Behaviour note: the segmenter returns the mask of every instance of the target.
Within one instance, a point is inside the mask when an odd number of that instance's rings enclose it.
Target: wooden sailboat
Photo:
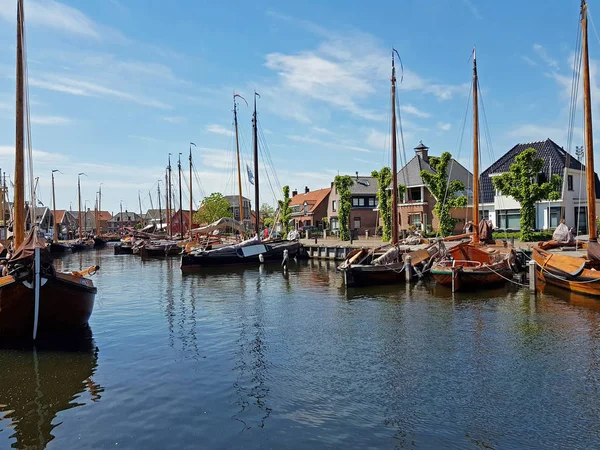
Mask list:
[[[581,4],[582,51],[583,73],[585,135],[587,218],[589,233],[589,240],[587,244],[587,254],[583,252],[574,252],[570,254],[560,254],[545,250],[540,245],[534,246],[532,257],[536,264],[536,271],[538,280],[574,292],[600,297],[600,253],[600,246],[597,240],[596,213],[595,202],[596,198],[595,189],[595,177],[593,143],[592,116],[588,43],[587,14],[587,2],[583,0]]]
[[[99,187],[99,191],[97,193],[97,198],[95,216],[95,226],[94,247],[99,248],[106,246],[107,242],[106,238],[102,236],[101,224],[102,220],[102,211],[101,207],[102,193],[101,188],[102,182]]]
[[[282,262],[285,254],[290,258],[296,257],[301,244],[297,241],[279,240],[261,241],[260,237],[259,186],[257,121],[256,99],[259,95],[255,92],[254,102],[253,125],[254,178],[255,202],[255,237],[237,244],[225,246],[213,249],[199,249],[193,250],[189,253],[183,253],[181,267],[182,271],[191,271],[201,269],[209,266],[252,263],[257,264],[261,262]]]
[[[394,54],[396,51],[392,49],[391,99],[392,111],[391,142],[392,146],[392,203],[391,207],[392,223],[392,238],[390,244],[374,250],[361,249],[351,252],[346,259],[338,268],[344,274],[344,282],[347,287],[397,283],[405,282],[406,278],[405,270],[409,270],[405,264],[406,255],[411,254],[411,264],[416,265],[428,260],[431,256],[430,252],[436,252],[433,247],[410,252],[408,248],[404,249],[398,246],[399,227],[398,222],[397,140],[396,125],[396,83]]]
[[[477,289],[482,287],[504,283],[512,278],[513,274],[512,265],[515,259],[514,250],[505,244],[497,245],[491,241],[491,232],[485,219],[480,224],[479,211],[479,127],[478,104],[478,81],[476,59],[476,54],[474,49],[473,54],[473,127],[473,216],[474,232],[471,242],[461,243],[447,250],[445,254],[432,265],[431,273],[437,283],[451,288],[454,290]],[[486,241],[481,242],[480,236]]]
[[[57,218],[56,207],[55,190],[54,177],[54,173],[59,170],[55,169],[52,172],[52,190],[53,212],[53,240],[50,245],[50,252],[54,255],[63,254],[67,252],[71,248],[69,244],[64,242],[59,242],[59,238]]]
[[[16,74],[16,130],[14,192],[14,245],[16,250],[7,263],[8,275],[0,277],[0,338],[13,337],[27,337],[36,339],[38,332],[67,331],[85,326],[92,312],[97,291],[92,281],[84,276],[99,269],[95,266],[81,273],[60,273],[55,270],[50,253],[44,239],[39,237],[37,227],[33,226],[26,238],[24,208],[25,202],[24,157],[25,123],[30,124],[26,117],[29,112],[28,106],[25,102],[27,89],[24,68],[24,21],[23,0],[17,0],[17,51]]]
[[[77,252],[81,251],[90,250],[94,248],[94,239],[84,239],[83,234],[83,223],[82,219],[81,202],[81,197],[80,178],[82,174],[88,176],[84,173],[78,173],[78,221],[79,235],[78,239],[71,244],[72,250],[73,252]]]

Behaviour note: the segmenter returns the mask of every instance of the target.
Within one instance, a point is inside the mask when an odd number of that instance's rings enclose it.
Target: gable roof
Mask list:
[[[137,221],[136,222],[140,220],[140,215],[132,211],[126,211],[122,213],[120,212],[114,215],[109,221],[112,222],[133,221]]]
[[[435,172],[426,160],[425,160],[419,155],[415,155],[405,166],[401,168],[397,175],[398,183],[407,186],[405,187],[420,186],[425,184],[421,176],[421,171],[426,170],[433,174]]]
[[[239,196],[237,195],[224,195],[223,197],[229,202],[231,206],[239,206]],[[242,196],[242,201],[245,202],[251,202],[249,201],[251,200],[244,196]]]
[[[110,212],[106,211],[98,211],[98,220],[103,221],[108,221],[112,219],[112,216]],[[97,211],[90,210],[86,212],[86,216],[88,214],[92,216],[95,220],[96,212]]]
[[[377,178],[370,176],[363,176],[349,175],[352,179],[354,183],[350,188],[351,195],[375,195],[378,190],[378,183]],[[334,186],[334,182],[331,182],[331,187],[330,192],[333,191],[337,196],[337,192]]]
[[[56,215],[55,219],[57,223],[62,223],[66,212],[66,210],[56,210]]]
[[[326,188],[299,194],[298,194],[291,198],[290,206],[302,206],[306,202],[310,207],[309,212],[313,212],[327,197],[331,193],[331,188]]]
[[[516,157],[527,148],[535,148],[537,157],[543,159],[542,173],[548,174],[551,170],[551,175],[556,174],[562,177],[564,176],[564,169],[566,165],[567,155],[569,156],[569,169],[585,171],[584,165],[579,162],[576,157],[572,156],[556,143],[550,139],[545,139],[547,140],[514,145],[515,146],[480,174],[480,181],[481,203],[493,203],[495,190],[492,183],[491,174],[498,174],[508,172]],[[600,181],[595,173],[595,182],[596,198],[600,198]]]

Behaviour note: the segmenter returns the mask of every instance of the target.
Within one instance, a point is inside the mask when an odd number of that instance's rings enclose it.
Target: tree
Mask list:
[[[221,218],[228,217],[233,217],[231,206],[221,193],[213,193],[204,198],[198,212],[195,213],[193,218],[195,223],[201,224],[206,223],[211,223]]]
[[[433,210],[439,221],[439,231],[442,236],[448,236],[452,233],[458,220],[451,216],[450,210],[453,208],[465,207],[467,204],[467,196],[457,194],[465,191],[465,186],[463,182],[455,179],[450,180],[446,170],[453,156],[448,152],[444,152],[440,157],[429,157],[429,163],[435,173],[424,170],[421,171],[421,176],[430,191],[437,201]]]
[[[291,200],[289,196],[290,190],[289,186],[283,186],[283,192],[284,196],[283,200],[279,200],[278,202],[280,213],[280,222],[284,229],[286,234],[289,233],[290,229],[291,210],[290,205]]]
[[[327,217],[323,217],[322,220],[322,229],[324,230],[328,230],[329,228],[329,221]]]
[[[341,176],[337,175],[334,180],[334,186],[339,196],[339,201],[338,214],[340,230],[340,239],[344,241],[350,240],[349,229],[349,217],[352,204],[351,205],[352,198],[350,189],[354,183],[353,179],[348,175]]]
[[[275,214],[275,209],[271,206],[265,203],[261,205],[260,210],[260,215],[263,220],[267,218],[274,218]]]
[[[525,241],[531,240],[533,230],[535,226],[535,203],[544,200],[558,200],[560,196],[559,190],[562,184],[562,179],[558,174],[551,175],[550,180],[539,183],[539,178],[543,164],[543,159],[535,157],[537,151],[533,148],[527,148],[517,156],[507,172],[492,178],[493,186],[504,195],[512,197],[521,204],[521,215],[520,220],[521,232],[520,240]]]
[[[274,219],[271,217],[267,217],[263,219],[264,225],[267,228],[271,228],[274,222]]]
[[[382,222],[382,240],[387,241],[391,240],[391,232],[392,226],[391,222],[392,218],[391,210],[392,204],[392,199],[391,190],[388,188],[392,181],[392,170],[388,167],[383,167],[379,172],[373,171],[370,175],[378,179],[378,189],[377,196],[379,212]],[[404,185],[398,185],[398,193],[399,199],[406,189]]]

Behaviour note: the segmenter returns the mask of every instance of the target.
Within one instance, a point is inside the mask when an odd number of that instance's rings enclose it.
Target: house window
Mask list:
[[[330,221],[330,225],[331,231],[334,231],[339,229],[339,222],[338,218],[331,218]]]
[[[512,209],[510,210],[499,210],[497,213],[497,218],[498,228],[507,229],[520,230],[520,210],[516,209]]]
[[[409,226],[413,226],[418,227],[421,225],[421,214],[419,213],[415,214],[408,214],[408,218]]]
[[[359,202],[358,206],[365,206],[365,200],[366,199],[362,198],[357,199],[359,200]]]
[[[489,218],[489,210],[480,210],[480,220],[488,220]]]
[[[336,200],[333,200],[332,203],[332,211],[334,212],[338,211],[336,209]]]
[[[422,200],[421,193],[421,189],[422,188],[419,187],[415,188],[410,188],[408,192],[408,198],[410,202],[421,202]]]
[[[549,228],[556,228],[558,225],[560,221],[561,213],[561,207],[550,207],[550,213]]]
[[[357,207],[358,205],[358,198],[353,198],[352,201],[352,205],[353,207]]]
[[[368,199],[368,204],[371,208],[372,207],[378,206],[376,204],[376,198],[372,197]]]
[[[360,229],[361,227],[361,218],[359,217],[355,217],[354,220],[354,229]]]
[[[567,175],[567,183],[568,187],[567,187],[569,191],[573,191],[573,176],[571,175]]]

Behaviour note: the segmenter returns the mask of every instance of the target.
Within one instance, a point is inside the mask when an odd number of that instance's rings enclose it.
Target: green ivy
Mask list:
[[[349,227],[349,217],[352,204],[351,205],[352,198],[350,189],[354,183],[353,179],[348,175],[341,176],[337,175],[334,180],[334,186],[339,196],[339,205],[338,214],[340,230],[340,239],[343,241],[350,240]]]
[[[392,213],[392,197],[391,192],[388,188],[392,181],[392,170],[388,167],[384,167],[379,171],[373,171],[370,175],[378,179],[378,190],[377,194],[379,214],[380,214],[382,226],[382,241],[390,241],[392,228]],[[401,198],[406,188],[404,185],[398,185],[398,198]]]
[[[535,203],[544,200],[556,200],[560,199],[559,191],[562,185],[562,179],[558,174],[551,175],[550,180],[541,184],[536,183],[543,165],[543,159],[535,157],[537,151],[533,148],[527,148],[516,157],[514,162],[506,173],[493,177],[492,182],[495,188],[504,195],[512,197],[521,204],[520,233],[520,240],[526,242],[532,240],[533,232],[535,225]]]
[[[280,211],[280,222],[285,230],[285,234],[289,233],[290,229],[291,212],[290,204],[291,200],[289,196],[290,192],[289,186],[283,186],[283,193],[284,197],[283,200],[279,200],[278,203]]]
[[[424,170],[421,171],[421,176],[430,191],[437,201],[433,210],[439,221],[440,226],[439,231],[443,237],[451,235],[456,225],[457,220],[451,216],[450,210],[453,208],[465,207],[467,204],[467,197],[463,195],[458,196],[457,194],[465,191],[465,186],[463,182],[455,179],[448,182],[448,176],[447,172],[448,166],[452,159],[452,155],[448,152],[444,152],[440,157],[429,157],[429,163],[435,173]]]

